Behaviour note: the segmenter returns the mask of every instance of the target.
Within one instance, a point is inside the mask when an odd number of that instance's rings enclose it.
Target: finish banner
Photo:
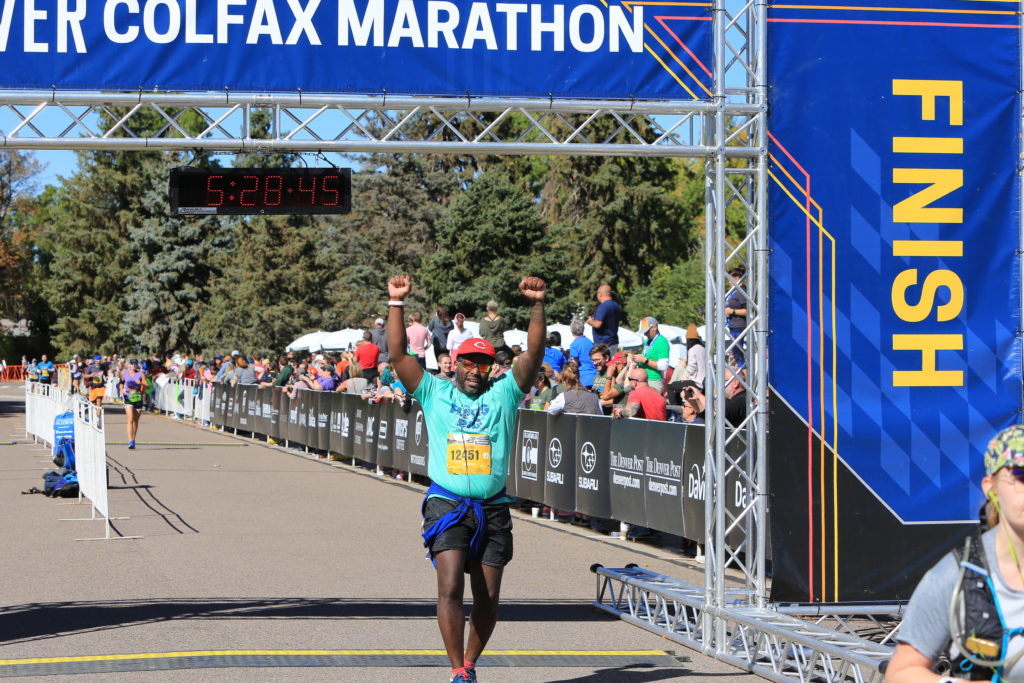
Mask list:
[[[709,99],[711,84],[711,3],[637,0],[569,0],[528,3],[458,0],[75,0],[47,4],[28,0],[0,0],[0,87],[57,89],[246,91],[333,92],[387,95],[516,96],[630,99]]]
[[[1020,15],[1015,2],[900,1],[841,5],[786,4],[769,7],[771,303],[770,502],[774,601],[823,602],[908,599],[919,577],[976,522],[982,502],[983,450],[997,430],[1020,419],[1022,390],[1020,346],[1020,184]]]

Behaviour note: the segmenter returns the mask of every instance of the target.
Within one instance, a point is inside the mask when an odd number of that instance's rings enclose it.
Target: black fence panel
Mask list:
[[[417,401],[409,399],[409,436],[407,443],[409,461],[408,468],[410,473],[426,476],[428,475],[428,459],[429,449],[428,434],[421,404]]]
[[[271,436],[280,441],[284,441],[288,435],[287,431],[288,397],[283,387],[273,387],[273,403],[271,415]]]
[[[226,397],[225,406],[225,419],[224,426],[229,429],[236,430],[238,425],[235,413],[235,404],[236,392],[234,387],[226,386],[224,388]]]
[[[302,391],[306,396],[307,430],[307,446],[312,449],[317,449],[319,441],[318,437],[317,416],[318,412],[319,392],[313,391]]]
[[[412,399],[407,399],[401,403],[396,401],[392,403],[392,428],[393,432],[392,453],[392,465],[395,469],[405,472],[409,471],[409,441],[413,435],[410,429],[411,421],[415,418]]]
[[[300,424],[301,404],[301,391],[289,397],[285,395],[284,400],[287,407],[287,438],[289,445],[293,447],[303,445],[304,435]]]
[[[317,449],[327,452],[330,448],[330,420],[333,392],[317,392],[316,413]]]
[[[683,495],[683,524],[685,537],[703,544],[706,540],[705,507],[707,488],[705,477],[705,440],[704,427],[700,425],[685,425],[686,435],[683,454],[683,464],[685,487]]]
[[[257,420],[259,413],[257,398],[258,387],[255,385],[244,385],[241,392],[243,404],[243,413],[246,420],[247,426],[243,427],[246,431],[253,433],[257,432]]]
[[[585,415],[577,415],[576,420],[576,510],[591,517],[606,518],[611,517],[609,464],[610,462],[610,436],[612,420],[606,417]]]
[[[341,436],[342,440],[340,454],[348,459],[356,456],[353,441],[356,408],[359,401],[358,397],[352,394],[341,394],[342,398],[342,407],[343,413],[341,425]]]
[[[546,437],[547,425],[547,414],[543,411],[519,410],[517,420],[516,452],[514,456],[514,467],[515,495],[520,498],[537,502],[542,501],[544,496],[544,474],[546,454],[548,442]]]
[[[330,395],[329,420],[329,430],[328,451],[335,454],[343,454],[343,445],[344,439],[342,432],[343,420],[345,416],[344,407],[344,395],[340,393],[332,393]]]
[[[547,445],[545,459],[544,492],[542,501],[554,508],[562,510],[573,510],[576,504],[575,495],[576,491],[575,480],[576,469],[575,464],[576,415],[564,414],[559,416],[547,415],[546,433]]]
[[[644,456],[645,465],[644,490],[647,527],[682,536],[684,531],[682,496],[684,486],[683,459],[686,431],[684,426],[678,423],[649,421],[646,425]]]
[[[386,401],[377,404],[377,435],[376,442],[377,464],[382,467],[389,468],[393,467],[393,456],[392,452],[393,446],[393,402]]]
[[[647,520],[643,487],[645,470],[645,451],[646,431],[650,423],[644,420],[626,419],[617,421],[612,428],[610,440],[610,495],[612,518],[633,524],[645,525]]]
[[[212,389],[211,402],[212,400],[211,417],[211,424],[223,426],[225,423],[226,401],[226,393],[223,386],[219,384],[215,384]]]
[[[375,403],[366,403],[363,411],[364,417],[363,451],[360,458],[366,462],[375,464],[377,461],[376,442],[377,438],[377,422],[379,414],[379,404]]]

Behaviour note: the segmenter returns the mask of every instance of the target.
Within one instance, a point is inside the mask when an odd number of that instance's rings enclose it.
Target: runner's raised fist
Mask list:
[[[412,286],[412,280],[408,273],[392,276],[388,282],[388,291],[390,300],[403,300],[410,293]]]
[[[519,285],[520,290],[526,298],[532,301],[543,301],[546,293],[546,284],[542,279],[535,277],[524,277],[521,281]]]

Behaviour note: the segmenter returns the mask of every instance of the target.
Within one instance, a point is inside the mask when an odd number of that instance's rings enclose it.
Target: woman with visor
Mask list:
[[[122,372],[122,382],[124,403],[127,420],[126,426],[129,443],[127,448],[135,450],[135,442],[143,404],[143,396],[149,386],[149,381],[145,373],[141,368],[138,359],[133,358],[128,361],[128,368]]]
[[[990,443],[985,453],[986,476],[981,480],[981,487],[988,499],[987,512],[989,530],[982,534],[975,533],[927,572],[914,592],[898,634],[896,651],[886,670],[887,683],[942,682],[971,680],[1024,681],[1024,515],[1024,424],[1003,429]]]

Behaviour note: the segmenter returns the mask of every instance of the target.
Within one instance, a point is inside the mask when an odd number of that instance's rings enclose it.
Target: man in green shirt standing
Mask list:
[[[646,370],[648,375],[648,386],[661,394],[664,385],[663,374],[669,367],[670,347],[667,338],[660,334],[658,327],[658,322],[653,316],[648,316],[641,319],[638,333],[646,337],[642,354],[632,354],[631,359],[637,366]]]
[[[476,682],[475,664],[495,627],[503,568],[512,558],[511,519],[505,490],[518,405],[532,387],[543,359],[546,330],[544,303],[546,285],[540,278],[523,277],[518,288],[531,303],[527,348],[509,375],[496,380],[488,377],[496,355],[492,344],[481,338],[467,338],[458,346],[455,382],[443,382],[424,372],[414,356],[402,355],[393,360],[397,376],[422,407],[428,435],[428,474],[432,482],[422,506],[424,543],[437,570],[438,596],[438,621],[452,669],[452,682]],[[396,275],[389,280],[388,340],[390,348],[407,348],[403,306],[413,284],[409,275]],[[463,601],[465,574],[469,574],[473,598],[468,640],[464,646],[465,616]]]

